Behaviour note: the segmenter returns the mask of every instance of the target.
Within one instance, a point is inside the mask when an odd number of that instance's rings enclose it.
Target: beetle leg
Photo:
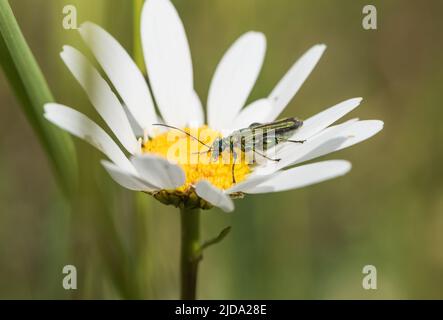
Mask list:
[[[237,154],[233,149],[232,153],[233,151],[233,159],[232,170],[232,174],[233,184],[237,183],[236,182],[235,175],[235,167],[237,156]]]
[[[286,140],[283,142],[289,142],[302,144],[306,142],[306,140]]]
[[[280,158],[276,159],[271,158],[262,153],[257,151],[258,150],[252,150],[256,153],[262,157],[268,160],[276,162],[282,161],[281,160]]]

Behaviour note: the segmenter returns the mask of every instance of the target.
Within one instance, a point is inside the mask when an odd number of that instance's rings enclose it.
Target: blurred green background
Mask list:
[[[197,92],[205,102],[211,77],[222,54],[237,37],[249,30],[263,31],[268,38],[268,50],[264,66],[250,100],[266,96],[295,60],[315,43],[326,43],[328,48],[324,57],[284,114],[306,118],[347,98],[362,96],[365,102],[347,118],[384,119],[385,129],[376,137],[354,147],[326,157],[332,159],[350,159],[354,169],[345,177],[299,190],[275,194],[249,196],[236,202],[236,211],[229,215],[215,209],[203,213],[203,238],[212,237],[229,224],[233,232],[220,244],[206,251],[199,278],[199,297],[211,299],[258,299],[343,298],[358,299],[443,298],[443,107],[442,19],[443,1],[370,1],[378,8],[378,30],[366,31],[361,25],[364,0],[275,0],[173,0],[186,28],[192,51]],[[0,298],[178,298],[179,278],[178,266],[180,234],[178,209],[164,206],[145,195],[129,192],[114,184],[99,164],[102,154],[77,139],[80,190],[72,209],[63,200],[46,157],[4,77],[0,74]],[[78,8],[78,22],[89,20],[103,26],[131,52],[132,48],[133,10],[128,0],[10,0],[11,6],[58,102],[75,107],[101,123],[80,87],[64,66],[59,56],[63,44],[71,44],[86,52],[77,31],[62,29],[63,7],[72,3]],[[76,265],[78,272],[78,291],[65,291],[62,287],[62,267],[68,264]],[[369,264],[376,266],[378,273],[378,290],[362,289],[362,267]]]

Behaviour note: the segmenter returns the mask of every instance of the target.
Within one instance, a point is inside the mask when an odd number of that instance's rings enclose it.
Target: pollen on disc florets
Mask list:
[[[171,161],[176,163],[184,170],[186,177],[185,184],[175,190],[177,193],[189,193],[193,192],[193,187],[201,180],[206,180],[219,189],[225,190],[229,188],[233,185],[232,166],[233,160],[232,155],[227,149],[215,162],[211,157],[211,153],[207,151],[208,147],[202,144],[195,139],[179,131],[173,129],[166,132],[160,133],[149,139],[145,140],[142,146],[142,151],[146,153],[152,153],[166,158]],[[205,126],[198,128],[185,128],[184,130],[209,146],[211,145],[215,138],[219,137],[220,133]],[[247,161],[241,161],[244,157],[239,150],[236,151],[240,154],[234,168],[235,179],[236,183],[241,182],[251,171]]]

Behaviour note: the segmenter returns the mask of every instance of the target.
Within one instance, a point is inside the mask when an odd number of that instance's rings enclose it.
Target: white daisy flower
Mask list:
[[[352,166],[347,160],[333,160],[295,166],[312,159],[348,147],[371,137],[382,129],[383,121],[354,119],[337,125],[332,124],[360,105],[362,98],[349,99],[307,119],[295,133],[291,140],[306,140],[304,144],[284,143],[273,150],[275,157],[282,159],[277,163],[272,161],[256,164],[240,163],[235,165],[235,184],[232,178],[231,165],[223,162],[201,162],[198,154],[188,152],[188,157],[197,156],[197,161],[184,163],[170,161],[171,148],[196,141],[190,137],[175,130],[160,131],[153,124],[162,123],[195,133],[199,139],[203,139],[201,133],[205,131],[206,143],[210,144],[221,132],[227,134],[255,123],[273,122],[293,98],[316,65],[325,50],[326,45],[316,45],[307,51],[291,68],[268,96],[245,106],[262,66],[266,48],[265,36],[258,32],[249,32],[243,35],[228,49],[218,66],[211,82],[207,104],[207,121],[206,125],[201,101],[194,89],[191,55],[183,24],[170,0],[148,0],[143,8],[141,29],[142,41],[149,81],[153,96],[143,75],[124,48],[107,32],[93,23],[84,23],[80,29],[80,35],[91,50],[110,82],[109,84],[84,55],[70,46],[65,46],[61,54],[62,59],[83,88],[94,106],[124,150],[100,127],[84,115],[69,107],[52,103],[45,105],[45,118],[74,135],[87,141],[106,155],[110,161],[101,161],[104,167],[115,181],[127,189],[149,193],[164,203],[186,208],[206,208],[216,206],[227,212],[234,210],[233,198],[246,194],[274,192],[299,188],[346,174]],[[177,137],[173,141],[168,138],[171,131]],[[160,113],[156,114],[153,97]]]

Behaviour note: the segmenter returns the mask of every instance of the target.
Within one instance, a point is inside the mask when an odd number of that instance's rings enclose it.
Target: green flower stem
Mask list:
[[[23,35],[7,0],[0,0],[0,63],[10,84],[21,104],[29,122],[31,123],[46,152],[52,163],[54,170],[62,188],[66,193],[71,195],[76,186],[77,168],[75,151],[73,143],[70,137],[65,133],[50,124],[43,118],[43,107],[45,103],[54,101],[46,81]]]
[[[196,291],[198,272],[198,265],[202,258],[200,239],[200,209],[181,209],[181,286],[181,299],[186,300],[196,300]]]

